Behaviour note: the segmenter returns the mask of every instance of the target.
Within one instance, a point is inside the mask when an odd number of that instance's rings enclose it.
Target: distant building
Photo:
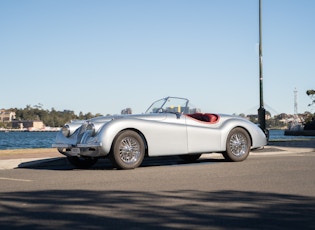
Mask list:
[[[132,109],[130,108],[125,108],[127,109],[123,109],[121,112],[121,114],[132,114]]]
[[[190,114],[197,113],[201,113],[201,109],[199,108],[193,108],[189,109],[189,111]]]
[[[198,108],[192,108],[186,107],[188,108],[179,106],[177,107],[168,107],[167,110],[168,111],[176,113],[176,112],[181,113],[187,113],[191,114],[195,113],[199,113],[202,111]]]
[[[246,116],[249,121],[250,119],[250,121],[255,123],[258,122],[258,114],[251,114]],[[265,120],[267,120],[271,119],[271,117],[270,113],[268,113],[266,112],[265,116]]]
[[[43,122],[41,121],[21,121],[16,120],[12,121],[12,128],[16,129],[20,129],[37,130],[41,130],[45,129],[45,126]]]
[[[16,117],[16,113],[14,112],[2,109],[0,111],[0,122],[12,122]]]

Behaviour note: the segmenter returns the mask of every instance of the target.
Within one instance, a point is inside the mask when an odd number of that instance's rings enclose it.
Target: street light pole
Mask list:
[[[266,127],[265,116],[266,112],[264,107],[263,94],[263,68],[262,64],[263,60],[262,55],[262,28],[261,23],[262,25],[261,14],[261,0],[259,0],[259,75],[260,101],[260,106],[258,110],[258,121],[260,126],[262,130],[266,132]]]

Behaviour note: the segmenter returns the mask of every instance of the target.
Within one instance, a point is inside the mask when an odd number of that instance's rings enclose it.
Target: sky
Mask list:
[[[86,113],[119,114],[121,110],[130,107],[134,113],[143,113],[153,101],[168,96],[186,97],[204,112],[235,114],[256,114],[259,107],[259,5],[258,0],[9,0],[0,0],[0,108],[23,108],[41,104],[44,109],[69,110]],[[315,0],[262,0],[263,99],[265,108],[273,115],[283,113],[294,114],[294,91],[297,91],[298,112],[303,114],[306,110],[315,113],[315,106],[309,107],[311,100],[306,94],[306,90],[315,89]]]

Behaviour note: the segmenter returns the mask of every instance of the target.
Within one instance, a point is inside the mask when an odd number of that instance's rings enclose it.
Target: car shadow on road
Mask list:
[[[0,193],[0,229],[22,229],[26,230],[53,229],[167,229],[249,229],[266,229],[270,230],[277,229],[315,229],[315,197],[310,197],[284,194],[227,190],[215,191],[181,190],[146,192],[147,191],[97,190],[45,190],[41,191],[25,191]]]
[[[202,158],[193,163],[188,163],[182,160],[177,156],[168,156],[164,157],[146,157],[140,167],[145,167],[168,166],[172,166],[170,165],[179,166],[183,166],[193,164],[205,164],[221,162],[225,162],[224,158],[220,159],[211,159],[207,158],[207,159]],[[46,160],[38,160],[26,162],[19,164],[18,168],[40,169],[51,170],[72,170],[76,169],[67,159],[66,157],[60,157],[58,158],[53,158]],[[94,169],[101,170],[99,169],[108,170],[115,170],[111,162],[107,159],[99,159],[97,163],[93,167],[84,170],[96,170]]]

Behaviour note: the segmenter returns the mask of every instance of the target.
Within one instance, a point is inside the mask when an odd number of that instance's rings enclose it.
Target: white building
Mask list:
[[[11,111],[6,111],[8,110],[1,109],[0,112],[0,122],[12,122],[16,117],[16,113]]]

